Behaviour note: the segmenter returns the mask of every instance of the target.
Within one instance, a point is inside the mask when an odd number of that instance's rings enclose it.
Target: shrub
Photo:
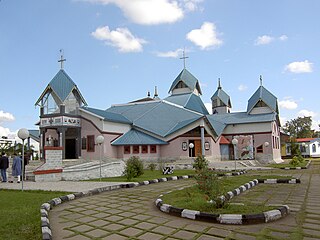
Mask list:
[[[198,155],[196,159],[195,158],[193,165],[193,169],[194,167],[196,171],[200,171],[204,170],[208,168],[208,162],[204,156],[200,155]]]
[[[143,175],[144,171],[143,166],[143,164],[139,157],[133,156],[127,160],[125,169],[123,174],[127,179],[129,181],[133,178],[139,177],[139,176]]]
[[[197,181],[198,186],[201,192],[208,196],[209,199],[214,203],[217,208],[223,207],[223,203],[219,201],[218,197],[220,197],[223,193],[223,186],[218,178],[217,174],[216,174],[211,171],[207,169],[205,169],[201,171],[194,177]]]
[[[156,168],[156,164],[152,163],[148,165],[148,168],[152,171],[154,171]]]
[[[304,162],[304,159],[301,155],[301,154],[294,156],[290,162],[288,163],[291,165],[295,166],[295,167],[299,165],[299,164]]]

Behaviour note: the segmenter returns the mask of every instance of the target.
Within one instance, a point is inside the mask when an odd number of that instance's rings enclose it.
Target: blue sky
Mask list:
[[[318,108],[319,48],[320,34],[318,30],[320,2],[315,0],[246,1],[240,0],[65,0],[0,0],[0,79],[1,83],[0,118],[0,136],[16,132],[20,128],[36,129],[35,124],[38,120],[39,110],[34,104],[50,81],[59,70],[60,49],[64,50],[65,70],[78,86],[89,106],[104,109],[114,104],[124,103],[144,97],[157,86],[160,98],[165,98],[172,83],[183,67],[183,61],[179,59],[185,47],[188,58],[186,64],[188,70],[199,79],[203,93],[202,100],[206,103],[210,103],[210,98],[217,88],[217,79],[221,78],[222,88],[230,95],[234,111],[242,111],[246,109],[247,101],[259,85],[259,75],[263,75],[263,85],[278,98],[280,109],[280,117],[283,122],[301,116],[312,116],[315,126],[320,123],[320,112]]]

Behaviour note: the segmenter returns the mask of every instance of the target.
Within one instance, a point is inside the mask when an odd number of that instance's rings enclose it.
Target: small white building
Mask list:
[[[299,146],[300,151],[302,156],[305,157],[320,157],[320,138],[299,138],[295,140],[297,141],[296,142]],[[287,142],[286,145],[286,155],[289,156],[291,155],[291,142]]]

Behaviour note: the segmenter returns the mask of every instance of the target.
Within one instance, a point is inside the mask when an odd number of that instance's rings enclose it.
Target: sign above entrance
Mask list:
[[[80,118],[70,117],[62,116],[58,116],[60,117],[42,118],[40,122],[40,127],[55,126],[69,126],[80,127],[81,122]]]

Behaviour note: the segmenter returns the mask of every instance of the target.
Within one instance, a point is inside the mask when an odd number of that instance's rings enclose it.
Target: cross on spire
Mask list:
[[[60,51],[61,55],[60,60],[57,61],[60,62],[61,66],[61,69],[63,69],[63,62],[67,60],[65,59],[64,59],[63,55],[63,51],[61,48]]]
[[[262,75],[260,75],[260,86],[264,85],[262,84],[263,78],[262,80]]]
[[[187,57],[185,54],[185,48],[183,51],[183,57],[179,58],[182,59],[183,59],[184,65],[184,70],[186,67],[186,59],[190,57]]]

